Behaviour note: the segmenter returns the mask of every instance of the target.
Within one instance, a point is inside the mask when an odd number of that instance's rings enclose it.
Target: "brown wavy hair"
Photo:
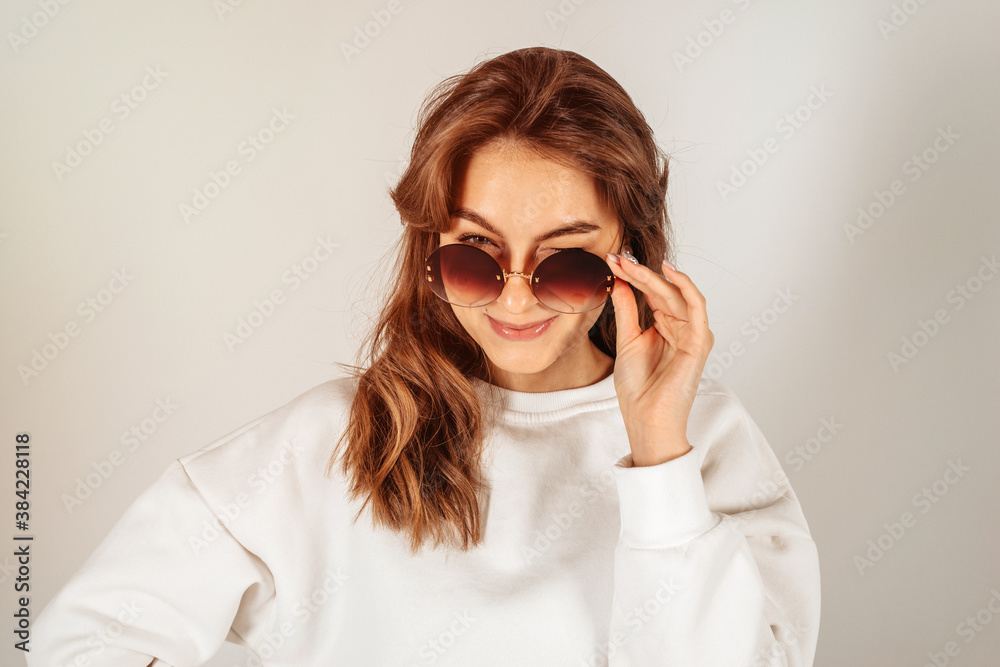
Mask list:
[[[488,486],[482,472],[483,443],[493,403],[482,400],[470,378],[476,377],[492,385],[491,365],[480,346],[467,334],[450,307],[424,284],[423,260],[438,246],[439,234],[450,230],[455,191],[470,157],[480,148],[501,141],[514,144],[592,176],[600,201],[617,214],[626,245],[640,262],[657,270],[673,247],[666,207],[668,160],[655,141],[651,128],[624,88],[596,64],[575,52],[536,46],[508,52],[475,65],[469,72],[444,79],[428,96],[420,111],[408,166],[389,193],[405,228],[395,247],[394,278],[376,323],[362,341],[364,367],[339,364],[356,381],[347,426],[334,448],[324,474],[331,475],[342,443],[347,442],[341,462],[352,500],[365,499],[354,520],[370,503],[373,526],[408,532],[410,549],[415,554],[429,537],[437,545],[478,546],[483,538],[483,506]],[[614,359],[617,332],[610,298],[588,335],[596,346]],[[652,312],[641,292],[634,290],[642,329],[653,325]]]

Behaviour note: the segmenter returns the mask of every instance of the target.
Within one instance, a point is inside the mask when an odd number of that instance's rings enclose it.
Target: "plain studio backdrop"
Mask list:
[[[998,486],[1000,280],[997,184],[1000,5],[993,1],[689,2],[378,0],[344,3],[221,0],[158,4],[111,1],[18,0],[5,3],[0,18],[0,227],[2,514],[0,663],[24,664],[11,636],[17,603],[14,535],[31,533],[30,610],[35,616],[167,464],[339,374],[333,361],[350,362],[374,314],[402,226],[385,192],[405,167],[419,104],[438,81],[499,53],[535,44],[575,50],[596,62],[628,89],[672,159],[668,211],[677,230],[678,262],[706,295],[716,343],[705,372],[733,388],[765,433],[801,502],[821,556],[823,605],[816,665],[988,665],[1000,654],[1000,552]],[[14,445],[18,433],[31,434],[29,530],[15,528]],[[227,643],[210,665],[246,664],[249,651]]]

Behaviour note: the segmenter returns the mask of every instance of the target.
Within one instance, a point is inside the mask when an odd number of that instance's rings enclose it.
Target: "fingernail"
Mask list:
[[[662,264],[668,268],[674,271],[678,271],[678,270],[673,264],[666,260],[663,260]]]
[[[638,261],[632,254],[628,249],[625,249],[622,254],[626,259],[634,264],[638,265],[639,263]]]
[[[607,253],[607,259],[611,262],[620,265],[620,260],[618,255],[614,253]]]

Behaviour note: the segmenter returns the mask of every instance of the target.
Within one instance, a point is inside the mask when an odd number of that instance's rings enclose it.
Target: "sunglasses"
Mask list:
[[[493,256],[484,250],[470,245],[459,243],[437,247],[425,260],[425,278],[433,293],[448,303],[463,307],[482,307],[492,303],[500,296],[509,276],[519,276],[528,279],[530,288],[540,303],[556,312],[570,314],[587,312],[603,305],[609,297],[616,280],[604,258],[579,248],[567,249],[553,253],[538,263],[531,274],[505,271]]]

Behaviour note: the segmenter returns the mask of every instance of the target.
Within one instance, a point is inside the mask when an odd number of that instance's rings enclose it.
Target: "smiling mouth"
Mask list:
[[[549,318],[533,323],[522,325],[514,325],[498,320],[487,315],[492,320],[498,325],[507,329],[520,331],[537,328],[554,318]]]
[[[487,315],[488,320],[491,328],[498,336],[505,340],[513,342],[522,342],[533,341],[544,335],[544,333],[550,329],[555,319],[555,316],[539,323],[522,328],[509,328],[491,317]]]

